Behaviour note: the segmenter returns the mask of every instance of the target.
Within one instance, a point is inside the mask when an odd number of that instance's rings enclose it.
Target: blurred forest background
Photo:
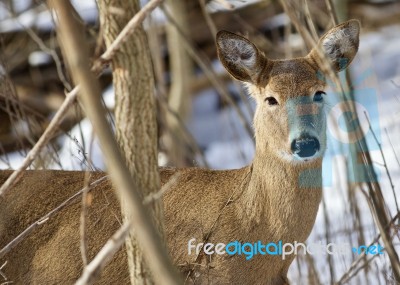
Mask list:
[[[308,51],[304,42],[280,1],[266,0],[167,0],[146,19],[145,24],[151,51],[156,87],[160,166],[196,166],[223,169],[239,168],[251,162],[254,154],[254,136],[251,122],[255,104],[240,84],[232,80],[217,59],[214,39],[217,31],[226,30],[243,34],[254,42],[272,59],[289,58],[306,55]],[[346,88],[354,94],[358,113],[382,191],[382,199],[385,214],[391,222],[388,231],[396,251],[400,249],[399,197],[400,175],[400,2],[380,0],[301,0],[291,1],[291,9],[305,29],[315,28],[320,36],[337,22],[354,18],[361,21],[362,29],[359,53],[353,63],[347,78],[352,83]],[[0,7],[0,168],[15,170],[46,128],[68,92],[74,87],[64,64],[54,29],[54,20],[45,2],[38,0],[2,0]],[[356,246],[381,242],[370,206],[370,199],[364,185],[352,177],[350,153],[340,143],[335,130],[331,126],[328,148],[324,163],[324,198],[317,218],[317,222],[308,242],[335,243],[346,243]],[[294,284],[396,284],[387,255],[299,256],[290,269],[289,278]],[[33,169],[105,170],[101,152],[89,122],[77,102],[59,126],[57,134],[35,160]],[[75,15],[85,26],[93,61],[104,51],[102,32],[99,28],[98,11],[95,0],[72,1],[75,8]],[[109,123],[113,124],[114,98],[111,69],[107,66],[99,75],[103,90],[103,101],[109,112]],[[328,91],[331,101],[326,108],[332,122],[329,126],[341,125],[334,96],[337,90]]]

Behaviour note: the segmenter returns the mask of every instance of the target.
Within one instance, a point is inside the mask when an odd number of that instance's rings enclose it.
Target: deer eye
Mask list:
[[[273,97],[268,97],[265,99],[266,103],[267,101],[269,105],[279,105],[277,100]]]
[[[316,102],[322,102],[323,100],[323,95],[325,95],[327,94],[323,91],[318,91],[314,94],[313,101]]]

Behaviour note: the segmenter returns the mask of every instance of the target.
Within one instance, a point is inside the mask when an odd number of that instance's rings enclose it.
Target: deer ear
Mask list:
[[[351,62],[355,56],[358,50],[359,44],[359,40],[360,24],[358,20],[350,20],[334,27],[321,37],[318,43],[319,48],[321,48],[331,62],[333,66],[337,72],[344,70]],[[314,59],[319,58],[317,50],[313,49],[310,53],[309,56]]]
[[[258,50],[254,44],[245,38],[227,31],[221,31],[217,33],[216,41],[218,56],[221,62],[228,72],[235,78],[241,81],[256,83],[259,79],[260,73],[267,62],[267,60],[263,54]]]

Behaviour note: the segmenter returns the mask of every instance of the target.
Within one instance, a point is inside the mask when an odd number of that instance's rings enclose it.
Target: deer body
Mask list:
[[[289,257],[283,263],[281,257],[257,256],[246,262],[245,256],[231,257],[224,255],[207,257],[203,254],[199,260],[195,252],[188,256],[188,241],[194,237],[197,243],[203,242],[206,235],[211,232],[210,238],[206,242],[218,243],[239,240],[246,242],[269,241],[302,241],[306,239],[313,225],[321,194],[320,189],[306,189],[300,192],[293,191],[289,196],[284,190],[273,197],[268,196],[274,193],[265,193],[251,197],[245,196],[256,186],[258,190],[265,189],[266,178],[257,177],[255,165],[237,170],[221,171],[213,171],[202,169],[183,169],[175,185],[166,194],[164,198],[167,245],[174,260],[185,276],[192,270],[191,277],[201,284],[219,284],[284,284],[286,272],[294,256]],[[6,276],[18,284],[71,284],[81,275],[82,265],[79,244],[80,203],[78,198],[78,202],[59,213],[55,218],[48,221],[1,260],[8,262],[4,270]],[[11,204],[0,203],[7,218],[0,240],[2,247],[36,220],[74,194],[83,185],[84,175],[79,172],[39,171],[28,171],[19,185],[5,197]],[[89,258],[93,258],[107,240],[118,228],[121,222],[119,204],[108,182],[92,190],[93,204],[89,209],[88,236]],[[129,284],[124,247],[102,274],[101,284]],[[283,179],[279,185],[269,185],[290,190],[296,182]],[[161,171],[162,182],[165,183],[174,170],[166,169]],[[246,208],[256,207],[261,210],[258,215],[250,216]],[[249,185],[253,179],[259,179],[259,185]],[[2,183],[6,177],[10,172],[3,172]],[[20,197],[28,197],[21,206]],[[192,197],[197,197],[201,192],[201,199],[194,201]],[[290,208],[281,207],[282,204],[292,205]],[[21,217],[20,207],[26,209]],[[105,175],[96,172],[95,177]],[[208,181],[208,186],[204,188],[204,181]],[[192,266],[200,262],[203,266]],[[260,274],[248,274],[253,271]]]
[[[190,255],[188,249],[189,241],[194,239],[194,244],[202,243],[225,244],[234,241],[254,243],[258,241],[264,243],[281,241],[285,243],[304,242],[312,229],[321,199],[321,165],[326,143],[326,122],[321,95],[325,83],[318,75],[319,69],[316,50],[312,51],[307,57],[289,60],[268,60],[250,41],[225,31],[217,35],[217,47],[221,61],[233,77],[246,82],[250,93],[257,102],[254,124],[256,137],[256,155],[251,165],[240,169],[219,171],[196,168],[176,169],[165,168],[160,170],[161,183],[165,184],[177,172],[176,180],[163,196],[165,219],[166,243],[173,260],[182,273],[188,284],[288,284],[287,271],[295,255],[286,256],[284,261],[280,255],[255,255],[248,261],[244,255],[205,255],[202,251],[197,255],[194,248]],[[83,268],[79,245],[80,203],[77,201],[43,224],[16,247],[0,259],[0,265],[8,261],[2,272],[16,284],[71,284],[80,276]],[[32,223],[82,188],[84,177],[83,172],[41,171],[28,171],[17,185],[0,199],[0,248],[2,248]],[[109,183],[104,182],[92,190],[93,201],[89,209],[87,228],[88,258],[92,259],[106,241],[119,227],[121,222],[119,204]],[[320,39],[319,44],[338,71],[346,67],[357,52],[359,25],[357,21],[350,21],[334,28]],[[125,249],[121,249],[105,269],[98,284],[128,284],[129,280]],[[0,172],[0,182],[4,181],[10,172]],[[93,179],[100,177],[103,173],[93,173]],[[346,65],[338,62],[345,57]]]

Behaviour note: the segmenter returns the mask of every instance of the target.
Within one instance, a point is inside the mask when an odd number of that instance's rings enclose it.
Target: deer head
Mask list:
[[[217,35],[217,49],[220,60],[229,73],[235,78],[245,83],[251,95],[257,102],[257,106],[254,118],[254,123],[256,138],[256,149],[258,153],[272,154],[277,158],[284,161],[303,163],[316,160],[322,157],[326,148],[326,114],[324,106],[326,82],[321,75],[321,68],[318,64],[323,60],[319,56],[318,49],[324,52],[334,71],[338,72],[346,68],[353,59],[358,49],[360,24],[357,20],[351,20],[333,28],[320,38],[317,46],[305,57],[286,60],[270,60],[251,42],[245,38],[227,31],[220,31]]]

